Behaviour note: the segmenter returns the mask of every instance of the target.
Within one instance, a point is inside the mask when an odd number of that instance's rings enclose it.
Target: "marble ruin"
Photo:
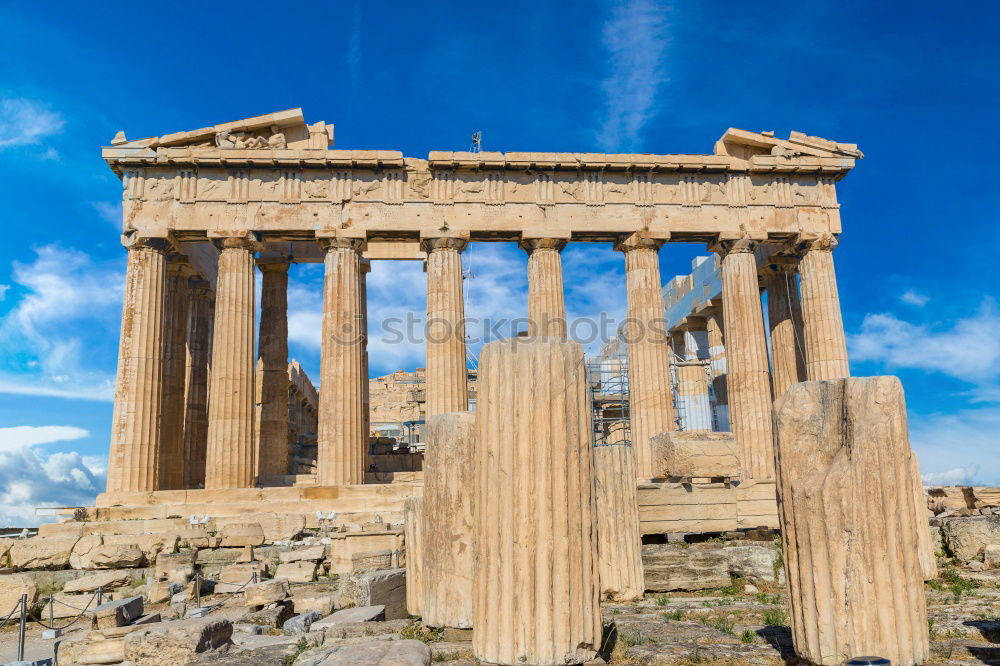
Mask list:
[[[850,378],[833,258],[842,226],[835,185],[863,157],[858,147],[792,132],[788,139],[730,128],[706,155],[430,151],[423,159],[388,150],[334,150],[333,127],[292,109],[190,131],[132,140],[120,131],[102,156],[122,182],[126,280],[107,487],[94,506],[65,509],[65,522],[41,526],[37,537],[0,539],[0,558],[15,574],[0,577],[0,598],[66,619],[99,595],[103,605],[81,614],[95,630],[72,633],[60,643],[60,663],[188,663],[225,646],[249,663],[340,664],[472,660],[501,664],[648,663],[670,634],[685,645],[736,643],[729,656],[792,655],[823,665],[872,651],[903,665],[927,660],[930,642],[924,583],[936,576],[935,552],[947,552],[984,570],[1000,564],[1000,492],[935,488],[925,499],[907,436],[901,386],[888,378]],[[369,373],[367,274],[373,260],[422,261],[427,275],[426,366],[374,378]],[[528,300],[525,334],[487,344],[471,369],[466,342],[462,254],[471,243],[516,242],[527,254]],[[594,360],[568,335],[561,251],[570,243],[602,243],[622,253],[628,321]],[[300,262],[323,264],[320,365],[312,379],[288,353],[288,272]],[[778,620],[757,619],[740,632],[690,598],[667,616],[646,593],[720,589],[775,610],[788,583],[792,647],[767,633]],[[700,243],[712,254],[664,285],[659,262],[675,243]],[[64,591],[42,597],[35,574],[65,577]],[[658,627],[638,640],[628,633],[652,617]],[[254,636],[261,626],[272,630],[266,645]]]

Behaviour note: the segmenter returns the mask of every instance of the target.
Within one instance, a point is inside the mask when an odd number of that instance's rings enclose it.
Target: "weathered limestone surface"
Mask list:
[[[162,405],[160,445],[161,449],[159,469],[161,489],[179,489],[183,487],[185,467],[184,462],[185,388],[187,364],[187,352],[186,348],[189,312],[189,285],[190,269],[184,256],[178,253],[171,253],[167,258],[167,269],[162,346]]]
[[[15,541],[8,552],[11,567],[18,569],[59,569],[67,567],[70,561],[70,556],[78,540],[76,537],[57,537],[45,538],[36,537]]]
[[[856,654],[877,654],[903,666],[921,663],[929,657],[928,630],[919,531],[926,531],[926,516],[915,509],[914,488],[920,484],[911,462],[902,385],[894,376],[799,383],[776,402],[778,488],[785,567],[790,590],[792,632],[797,655],[818,664],[838,664]]]
[[[287,307],[288,261],[263,261],[258,263],[262,276],[261,306],[258,347],[258,386],[256,412],[258,463],[258,477],[263,480],[270,480],[288,473],[289,411],[288,406],[289,377],[288,372],[288,336]]]
[[[325,258],[323,333],[321,345],[321,390],[319,398],[318,460],[317,483],[321,485],[359,484],[363,482],[368,436],[364,411],[364,399],[366,379],[364,375],[366,336],[362,298],[361,252],[365,246],[363,240],[344,238],[323,239]]]
[[[839,379],[850,375],[844,331],[832,253],[838,242],[831,234],[823,234],[818,237],[801,245],[803,252],[799,265],[807,374],[809,380]]]
[[[204,487],[208,426],[208,379],[214,311],[214,296],[207,281],[192,278],[189,288],[190,298],[185,392],[184,443],[183,463],[184,467],[183,488]]]
[[[615,248],[625,253],[627,297],[627,316],[631,323],[626,335],[629,375],[631,432],[639,478],[651,477],[651,440],[654,435],[676,429],[669,369],[670,350],[668,333],[664,330],[664,318],[658,252],[664,241],[647,238],[636,232],[618,244]]]
[[[467,245],[467,240],[459,238],[424,239],[423,245],[428,253],[426,266],[427,276],[426,415],[466,411],[468,406],[466,344],[465,340],[461,253]]]
[[[518,338],[486,344],[480,355],[480,383],[476,416],[475,491],[477,555],[473,601],[474,653],[479,660],[495,663],[563,664],[585,662],[593,657],[601,639],[596,514],[592,472],[591,412],[582,349],[578,343],[550,338]]]
[[[806,380],[806,370],[804,352],[803,320],[798,288],[795,277],[795,266],[787,263],[773,265],[767,272],[766,286],[768,306],[768,321],[770,333],[773,390],[776,398],[782,396],[791,385]]]
[[[1000,518],[993,516],[974,516],[970,517],[953,517],[943,523],[942,529],[944,545],[953,556],[965,562],[976,560],[984,553],[986,546],[993,544],[1000,544]]]
[[[123,304],[121,335],[107,484],[107,493],[146,491],[158,489],[160,454],[160,418],[162,398],[162,356],[160,346],[163,329],[167,241],[160,239],[145,239],[125,234],[122,241],[129,249]]]
[[[645,589],[655,592],[663,592],[683,590],[719,589],[731,583],[727,559],[723,550],[697,547],[677,548],[670,544],[648,544],[642,546],[642,557],[645,579]]]
[[[472,626],[473,573],[475,568],[474,487],[473,457],[476,444],[475,414],[468,412],[454,412],[427,417],[427,446],[424,461],[423,514],[421,536],[422,579],[428,582],[423,587],[422,616],[424,623],[430,626],[468,628]]]
[[[653,475],[661,478],[682,477],[741,477],[738,445],[730,432],[685,431],[683,432],[663,433],[653,438]]]
[[[741,461],[751,479],[774,479],[771,413],[771,384],[754,252],[759,243],[746,239],[721,242],[717,250],[721,255],[722,290],[725,325],[728,396],[731,429],[741,449]]]
[[[522,240],[520,245],[528,254],[528,335],[536,336],[566,337],[567,331],[561,257],[561,252],[567,241],[560,238],[532,238]]]
[[[616,445],[594,447],[595,483],[598,535],[599,575],[602,598],[617,601],[628,601],[642,598],[644,589],[638,509],[636,495],[636,476],[634,451],[631,446]]]
[[[25,574],[11,574],[0,576],[0,619],[7,616],[19,601],[22,595],[26,595],[29,609],[38,601],[38,586],[33,577]]]
[[[423,592],[423,558],[422,535],[423,497],[410,497],[404,503],[404,514],[406,554],[405,563],[407,587],[407,612],[414,616],[421,616],[422,612]]]
[[[208,438],[205,487],[215,489],[252,487],[255,478],[254,421],[254,348],[255,282],[253,253],[257,245],[251,238],[224,238],[219,243],[218,275],[210,381]]]
[[[124,640],[124,657],[133,663],[145,666],[173,666],[190,662],[196,655],[231,644],[232,622],[225,618],[208,616],[204,618],[190,619],[177,622],[148,624],[130,633]]]

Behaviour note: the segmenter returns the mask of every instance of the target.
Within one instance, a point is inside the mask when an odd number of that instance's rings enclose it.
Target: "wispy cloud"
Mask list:
[[[122,204],[121,201],[115,202],[98,201],[91,204],[99,217],[113,226],[116,230],[121,231],[123,222]]]
[[[0,149],[10,147],[34,145],[40,143],[43,138],[61,132],[65,124],[61,116],[40,102],[22,98],[0,98]],[[48,159],[56,158],[58,154],[50,147],[42,156]]]
[[[608,56],[608,74],[602,83],[605,100],[605,115],[596,139],[603,149],[610,152],[640,151],[643,145],[642,131],[658,107],[660,87],[668,80],[665,61],[668,44],[669,6],[657,0],[625,0],[613,6],[610,18],[603,26],[602,41]]]
[[[867,314],[859,332],[848,337],[851,361],[871,361],[891,370],[907,368],[939,372],[975,384],[992,385],[1000,378],[1000,316],[995,301],[987,297],[973,315],[955,320],[948,325],[935,327],[905,321],[889,313]]]
[[[918,292],[912,289],[908,289],[899,296],[900,300],[905,303],[919,307],[924,307],[930,300],[929,296]]]
[[[20,426],[0,428],[0,525],[7,527],[35,526],[44,519],[35,514],[38,507],[77,506],[92,504],[96,496],[104,487],[104,463],[74,451],[47,452],[41,446],[82,439],[91,435],[86,429],[70,426],[50,425],[46,426]]]

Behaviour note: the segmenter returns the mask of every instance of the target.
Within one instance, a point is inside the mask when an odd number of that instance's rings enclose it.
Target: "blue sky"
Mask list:
[[[466,150],[472,130],[482,130],[486,150],[707,153],[727,127],[807,133],[860,145],[867,157],[838,187],[845,227],[836,261],[854,375],[897,373],[906,386],[913,442],[928,481],[1000,483],[1000,312],[993,292],[999,281],[995,195],[1000,58],[994,33],[1000,11],[993,3],[672,3],[654,0],[612,2],[338,2],[322,4],[213,3],[210,9],[175,3],[9,3],[0,8],[0,217],[5,242],[0,247],[0,523],[28,524],[38,504],[85,504],[103,487],[125,255],[118,242],[120,185],[99,155],[119,128],[133,138],[183,130],[301,105],[308,121],[334,122],[336,147],[398,149],[419,158],[432,149]],[[469,314],[492,317],[524,314],[526,297],[524,252],[500,244],[476,246],[465,255],[475,277],[466,283]],[[624,302],[623,261],[608,248],[571,246],[564,254],[568,310],[575,316],[620,315]],[[291,351],[315,378],[318,366],[319,268],[305,265],[293,268],[290,296]],[[424,310],[423,278],[418,265],[377,263],[370,278],[371,320]],[[423,365],[420,345],[385,345],[373,331],[372,373]],[[687,271],[702,246],[669,245],[660,253],[664,279]]]

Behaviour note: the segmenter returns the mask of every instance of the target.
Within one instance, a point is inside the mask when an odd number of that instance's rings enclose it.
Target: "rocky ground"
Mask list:
[[[729,587],[705,593],[678,592],[647,595],[641,602],[623,604],[607,603],[602,607],[607,625],[603,659],[612,665],[719,664],[733,665],[797,663],[791,648],[787,600],[784,591],[776,585],[750,584],[736,578]],[[235,623],[230,647],[206,652],[185,663],[219,666],[354,664],[374,663],[385,650],[394,649],[415,665],[430,660],[462,666],[475,664],[468,632],[427,630],[411,619],[350,621],[291,635],[271,626],[247,626],[247,609],[231,595],[215,595],[204,600],[206,606],[223,603],[210,617]],[[940,577],[927,586],[933,658],[932,664],[1000,664],[1000,570],[974,571],[943,563]],[[52,641],[42,641],[38,625],[29,624],[27,658],[51,657]],[[0,630],[0,660],[13,660],[17,627],[10,625]],[[63,638],[72,641],[91,630],[75,626]],[[315,586],[292,585],[292,593],[315,593]],[[146,613],[169,612],[168,605],[146,607]],[[350,620],[365,616],[363,609],[350,609],[358,614]]]

